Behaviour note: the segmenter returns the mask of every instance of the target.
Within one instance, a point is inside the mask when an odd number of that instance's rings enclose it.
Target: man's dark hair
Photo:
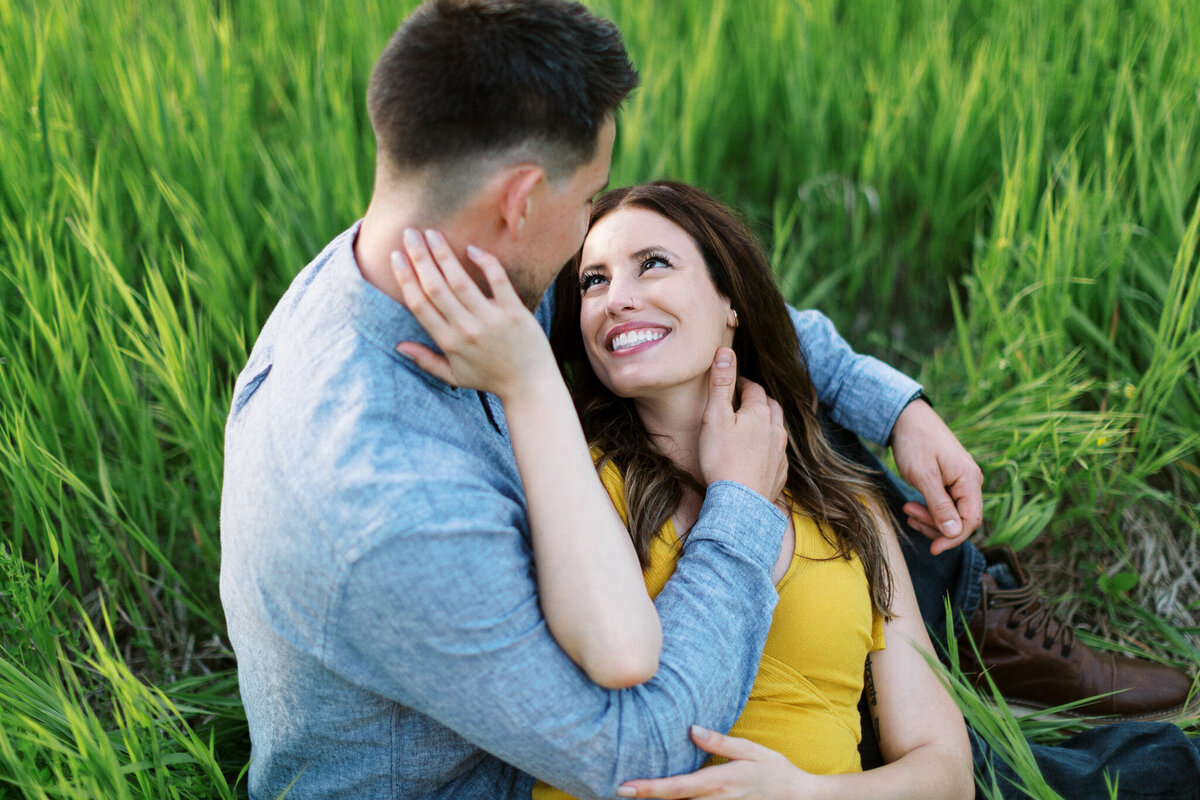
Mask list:
[[[427,0],[396,31],[373,70],[368,93],[368,106],[381,157],[396,171],[427,170],[461,201],[464,187],[454,187],[457,178],[479,177],[479,161],[522,148],[543,165],[552,179],[563,178],[594,156],[599,130],[639,81],[616,26],[577,3],[564,0]]]

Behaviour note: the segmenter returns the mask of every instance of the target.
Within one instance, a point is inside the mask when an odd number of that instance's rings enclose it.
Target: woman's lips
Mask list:
[[[671,332],[668,327],[657,325],[648,325],[644,323],[626,323],[615,327],[609,331],[606,337],[606,349],[615,355],[621,355],[639,351],[659,341]]]

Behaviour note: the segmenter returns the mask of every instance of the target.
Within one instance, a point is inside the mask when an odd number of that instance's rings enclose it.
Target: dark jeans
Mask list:
[[[1109,797],[1106,775],[1117,783],[1120,798],[1169,798],[1173,800],[1200,800],[1200,739],[1188,739],[1178,727],[1169,723],[1125,722],[1086,730],[1055,746],[1030,744],[1030,749],[1048,786],[1068,800],[1090,800]],[[921,611],[937,647],[946,646],[945,598],[949,596],[956,638],[981,602],[980,578],[986,563],[983,555],[971,541],[936,556],[930,555],[928,539],[904,523],[903,503],[922,500],[918,492],[884,467],[856,436],[825,418],[823,422],[830,441],[841,454],[879,473],[879,486],[902,533],[901,544]],[[1012,768],[975,731],[970,731],[976,776],[987,785],[996,784],[1005,798],[1029,798]],[[883,764],[872,728],[865,718],[865,704],[860,705],[864,718],[861,749],[864,769]]]

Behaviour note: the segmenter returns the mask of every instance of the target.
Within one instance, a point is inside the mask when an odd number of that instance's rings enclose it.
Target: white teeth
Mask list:
[[[617,351],[630,348],[643,343],[660,339],[665,335],[665,331],[658,329],[639,329],[620,334],[612,339],[611,348],[613,351]]]

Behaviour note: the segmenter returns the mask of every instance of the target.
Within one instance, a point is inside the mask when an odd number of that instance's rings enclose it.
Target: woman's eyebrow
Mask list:
[[[670,258],[678,260],[678,258],[670,249],[657,245],[650,245],[634,252],[629,255],[629,260],[633,263],[639,263],[651,257],[666,255]],[[607,264],[603,262],[597,262],[590,264],[581,263],[579,270],[579,274],[595,270],[602,270],[607,268]]]
[[[667,248],[656,245],[651,245],[634,252],[630,255],[630,259],[636,263],[639,263],[651,257],[665,255],[673,259],[679,258],[674,253]]]

